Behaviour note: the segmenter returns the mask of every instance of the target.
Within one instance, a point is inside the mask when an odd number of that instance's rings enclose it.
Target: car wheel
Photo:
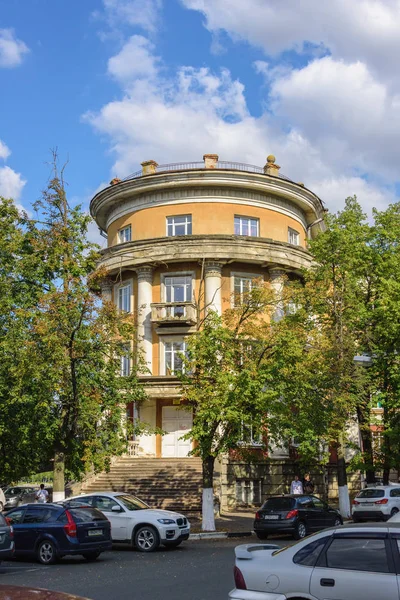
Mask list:
[[[95,551],[91,552],[87,552],[83,553],[83,557],[88,561],[93,561],[97,559],[100,555],[102,553],[99,551]]]
[[[342,525],[343,524],[341,518],[337,517],[335,520],[334,525],[334,527],[337,527]]]
[[[294,535],[293,534],[294,539],[298,540],[299,539],[303,539],[307,534],[307,529],[305,524],[303,521],[299,521],[296,525]]]
[[[258,539],[263,540],[267,539],[268,537],[268,533],[262,532],[256,532],[256,535]]]
[[[145,525],[138,528],[135,533],[134,540],[135,545],[138,550],[144,552],[150,552],[154,551],[158,548],[159,544],[159,537],[158,533],[154,527]]]
[[[178,540],[176,541],[170,542],[166,544],[164,544],[165,547],[170,548],[175,548],[179,546],[182,542],[182,540]]]
[[[57,558],[56,549],[53,543],[49,540],[42,540],[37,547],[37,553],[36,551],[38,561],[42,564],[47,565],[56,563]]]

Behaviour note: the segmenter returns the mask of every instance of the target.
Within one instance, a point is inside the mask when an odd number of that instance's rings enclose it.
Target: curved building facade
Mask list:
[[[108,239],[108,247],[102,253],[101,263],[108,275],[102,286],[104,297],[113,300],[121,309],[137,313],[138,339],[148,368],[142,379],[149,399],[137,409],[131,406],[130,416],[163,429],[167,434],[142,436],[134,442],[134,451],[137,456],[158,457],[186,457],[191,448],[191,443],[182,439],[182,435],[191,428],[191,414],[180,409],[179,387],[174,373],[180,368],[180,355],[185,349],[185,338],[196,329],[197,305],[211,306],[220,313],[231,305],[234,293],[248,290],[253,280],[262,278],[280,295],[284,279],[299,277],[302,269],[311,264],[306,241],[314,237],[322,226],[324,210],[321,200],[303,185],[292,181],[281,174],[273,156],[269,156],[265,167],[223,162],[215,155],[204,155],[202,163],[186,163],[160,166],[153,161],[142,162],[142,170],[122,180],[114,179],[110,186],[96,194],[90,205],[91,214]],[[130,367],[121,360],[122,375]]]

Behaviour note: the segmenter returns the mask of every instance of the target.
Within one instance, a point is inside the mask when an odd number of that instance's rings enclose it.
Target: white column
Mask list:
[[[284,316],[283,295],[285,279],[285,271],[278,269],[270,269],[270,284],[271,288],[274,292],[276,300],[276,308],[272,316],[273,321],[278,321]]]
[[[152,330],[151,313],[153,273],[152,267],[147,266],[136,268],[138,284],[138,291],[137,306],[138,314],[137,319],[138,327],[138,346],[142,352],[143,358],[151,374],[152,374]]]
[[[100,285],[101,289],[101,292],[102,300],[106,302],[111,302],[112,300],[112,296],[113,284],[109,279],[106,279],[102,280]]]
[[[213,310],[220,315],[222,314],[222,292],[221,294],[222,279],[221,275],[222,269],[222,263],[208,261],[205,265],[205,302],[206,310]]]

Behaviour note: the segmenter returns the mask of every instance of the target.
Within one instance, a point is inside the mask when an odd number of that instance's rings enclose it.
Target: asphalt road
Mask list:
[[[234,561],[234,547],[241,543],[257,542],[256,538],[188,541],[175,549],[160,549],[154,553],[146,554],[118,545],[112,552],[102,554],[96,562],[89,563],[80,557],[65,557],[56,565],[45,567],[27,560],[4,561],[0,566],[0,583],[39,587],[72,593],[94,600],[227,600],[227,594],[234,586],[232,573]],[[289,537],[272,540],[282,546],[292,542]]]

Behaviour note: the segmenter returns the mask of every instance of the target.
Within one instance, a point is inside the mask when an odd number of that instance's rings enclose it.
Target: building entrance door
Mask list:
[[[186,434],[192,427],[192,413],[172,406],[164,406],[162,409],[162,429],[166,432],[162,437],[162,457],[187,457],[191,449],[191,441],[182,439],[182,436]]]

